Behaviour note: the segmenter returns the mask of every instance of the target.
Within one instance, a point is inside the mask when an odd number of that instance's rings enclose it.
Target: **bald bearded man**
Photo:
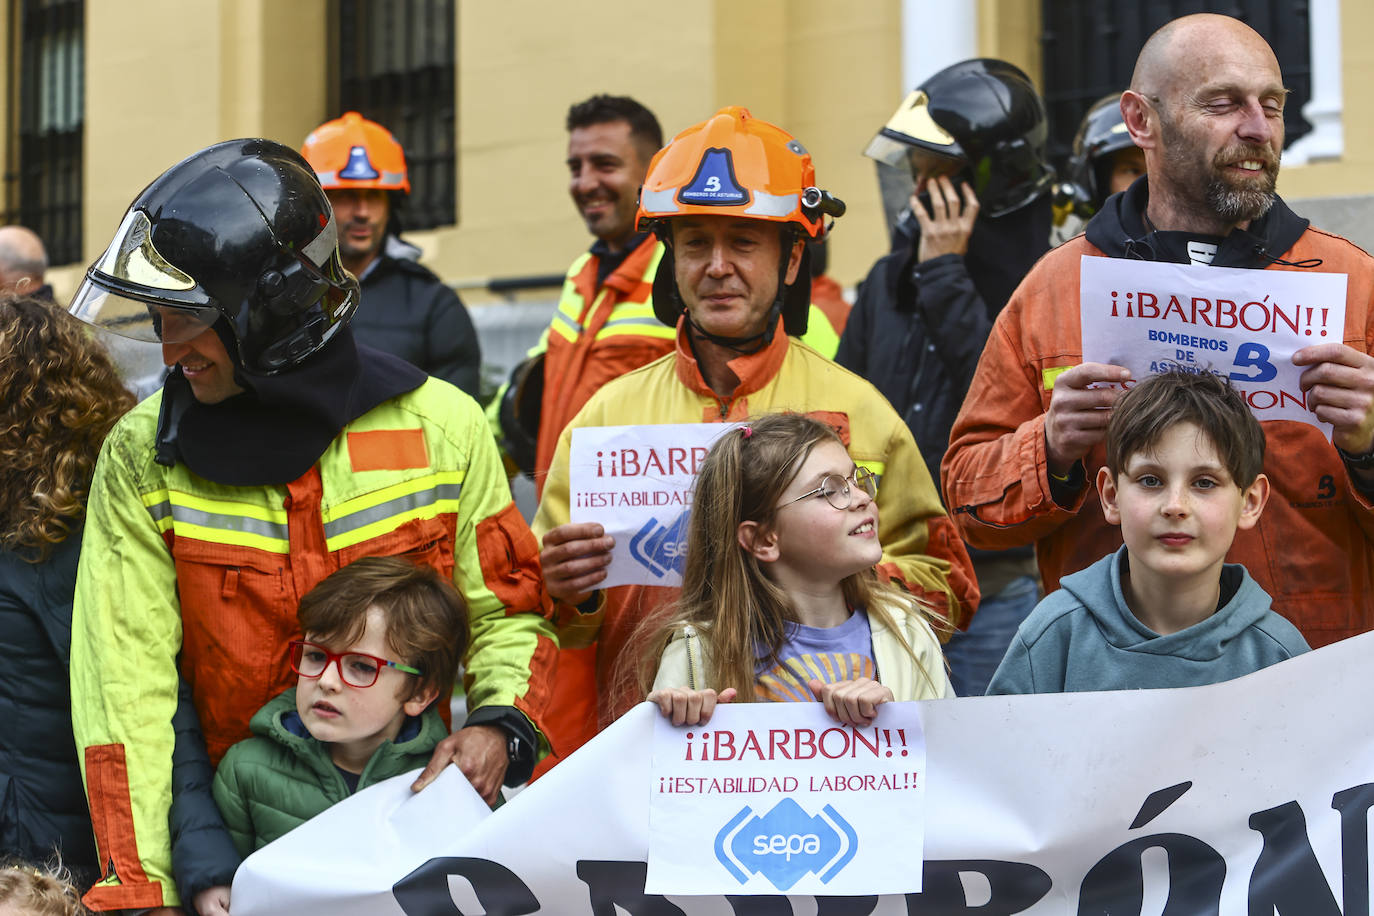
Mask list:
[[[1312,270],[1345,274],[1348,279],[1344,341],[1305,347],[1294,355],[1309,408],[1333,429],[1331,442],[1314,425],[1278,420],[1263,422],[1268,444],[1264,467],[1275,491],[1257,528],[1238,534],[1227,560],[1242,563],[1314,648],[1374,627],[1374,502],[1374,364],[1369,302],[1374,295],[1374,261],[1354,244],[1310,226],[1274,193],[1284,135],[1283,110],[1287,94],[1276,58],[1264,38],[1236,19],[1202,13],[1174,20],[1153,35],[1142,50],[1120,108],[1133,142],[1145,152],[1148,174],[1105,205],[1081,235],[1045,256],[1020,285],[994,326],[940,469],[949,507],[964,537],[975,546],[996,549],[1034,542],[1046,590],[1120,546],[1120,531],[1106,522],[1092,485],[1104,460],[1103,436],[1120,389],[1090,388],[1094,383],[1126,381],[1131,373],[1119,366],[1083,362],[1079,313],[1080,260],[1085,255],[1268,270]]]

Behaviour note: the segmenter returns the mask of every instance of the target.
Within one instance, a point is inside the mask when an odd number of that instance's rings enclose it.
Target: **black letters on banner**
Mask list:
[[[1010,916],[1029,908],[1048,894],[1052,886],[1052,879],[1044,871],[1031,864],[993,860],[925,861],[921,893],[905,895],[908,916],[973,916]],[[985,876],[991,889],[990,901],[980,906],[971,906],[967,900],[961,872],[974,872]]]
[[[1249,888],[1248,910],[1251,916],[1271,916],[1276,910],[1282,916],[1341,916],[1341,912],[1318,863],[1307,833],[1304,815],[1296,800],[1249,816],[1249,826],[1262,834],[1263,845],[1252,872]],[[1367,860],[1359,865],[1367,873]]]
[[[486,859],[461,857],[442,857],[429,860],[393,886],[392,891],[396,902],[408,916],[469,916],[458,909],[453,901],[448,882],[450,875],[461,876],[470,882],[486,916],[526,916],[540,910],[539,902],[520,878],[504,866]]]
[[[1182,833],[1162,833],[1133,839],[1106,854],[1087,872],[1079,889],[1078,916],[1139,913],[1144,903],[1144,877],[1141,857],[1146,849],[1162,849],[1167,857],[1168,893],[1162,916],[1218,914],[1228,863],[1205,841]],[[1252,916],[1343,916],[1312,847],[1303,810],[1295,800],[1251,815],[1248,824],[1262,836],[1262,848],[1250,874],[1247,911]],[[1050,875],[1030,863],[973,859],[924,862],[923,892],[904,896],[908,916],[1015,916],[1044,899],[1054,887]],[[393,886],[392,893],[406,916],[468,916],[453,901],[448,878],[456,875],[469,881],[486,916],[525,916],[541,911],[540,903],[520,877],[503,865],[481,858],[441,857],[427,861]],[[616,916],[617,909],[630,916],[685,916],[684,911],[664,896],[645,894],[646,861],[578,860],[575,872],[586,886],[593,916]],[[1368,915],[1370,894],[1368,813],[1374,806],[1374,782],[1335,792],[1331,804],[1341,819],[1342,895],[1345,916]],[[792,916],[793,909],[786,896],[725,896],[734,916]],[[878,897],[816,897],[817,916],[869,916],[877,906]],[[1193,784],[1181,783],[1150,795],[1130,829],[1139,829],[1176,801]],[[990,889],[989,900],[975,905],[967,899],[962,874],[981,874]]]
[[[1363,784],[1335,793],[1332,799],[1332,807],[1340,812],[1341,820],[1343,885],[1342,898],[1346,915],[1369,914],[1369,850],[1368,811],[1374,804],[1374,784]]]
[[[1202,914],[1219,914],[1221,893],[1226,873],[1226,863],[1217,851],[1199,839],[1182,834],[1168,833],[1142,837],[1123,844],[1103,857],[1085,876],[1080,890],[1078,916],[1109,916],[1122,913],[1140,913],[1144,902],[1144,879],[1140,856],[1146,849],[1160,848],[1167,854],[1169,888],[1163,916],[1198,916]]]
[[[578,877],[587,885],[594,916],[616,916],[616,905],[632,916],[685,916],[682,910],[662,896],[644,894],[648,862],[578,860],[576,869]]]

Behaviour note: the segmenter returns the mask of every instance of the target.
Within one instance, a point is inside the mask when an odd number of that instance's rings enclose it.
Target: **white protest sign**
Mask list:
[[[1296,420],[1320,427],[1330,436],[1330,426],[1319,422],[1309,410],[1298,380],[1302,370],[1290,361],[1295,350],[1317,343],[1343,343],[1347,275],[1309,270],[1293,271],[1245,269],[1160,263],[1084,255],[1081,260],[1082,361],[1120,365],[1130,369],[1135,380],[1177,368],[1189,371],[1211,371],[1231,381],[1260,420]]]
[[[649,808],[649,865],[645,891],[666,894],[895,894],[920,891],[921,870],[909,867],[922,856],[925,752],[921,723],[915,703],[885,704],[881,709],[881,725],[859,729],[830,720],[820,703],[771,703],[764,723],[757,714],[760,704],[720,705],[706,727],[675,728],[662,716],[655,722]],[[901,844],[873,839],[901,834]]]
[[[714,440],[735,425],[713,423],[574,428],[570,454],[570,520],[575,523],[597,522],[617,543],[602,587],[629,585],[680,586],[685,556],[688,518],[697,470]]]
[[[651,855],[652,741],[662,715],[649,703],[636,707],[500,809],[485,816],[464,804],[476,796],[443,793],[437,783],[416,796],[396,780],[358,794],[249,857],[235,878],[233,916],[409,916],[552,913],[562,916],[726,916],[745,913],[808,916],[905,916],[909,913],[1017,914],[1023,916],[1124,913],[1270,913],[1335,916],[1369,912],[1371,881],[1370,812],[1374,807],[1374,734],[1366,726],[1365,698],[1374,693],[1374,634],[1364,634],[1226,683],[1196,688],[953,699],[901,704],[919,717],[926,745],[923,850],[905,828],[858,834],[858,845],[888,845],[904,853],[903,871],[923,871],[920,893],[840,897],[826,885],[826,895],[658,894],[645,889]],[[753,728],[762,738],[790,704],[741,703],[731,729]],[[891,793],[852,793],[847,787],[826,801],[850,819],[855,804],[892,805]],[[852,774],[854,760],[827,761],[831,776]],[[881,707],[874,726],[886,729],[898,703]],[[864,873],[875,889],[892,878]],[[857,857],[842,874],[862,868]]]

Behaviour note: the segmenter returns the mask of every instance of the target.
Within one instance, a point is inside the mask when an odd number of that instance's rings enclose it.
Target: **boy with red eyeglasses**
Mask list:
[[[250,720],[254,736],[231,747],[215,773],[214,797],[240,853],[246,856],[365,786],[427,765],[434,746],[450,733],[438,714],[436,698],[447,697],[469,639],[466,605],[452,584],[432,570],[399,558],[364,558],[332,574],[303,597],[297,614],[305,638],[289,643],[291,666],[298,676],[297,685],[271,700]]]

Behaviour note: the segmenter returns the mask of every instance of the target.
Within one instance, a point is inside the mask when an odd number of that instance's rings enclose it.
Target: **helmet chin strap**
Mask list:
[[[791,245],[784,245],[778,272],[777,293],[768,313],[765,330],[761,333],[749,336],[731,337],[714,334],[701,327],[692,316],[691,312],[681,302],[681,295],[674,282],[674,292],[682,306],[687,322],[697,336],[718,346],[746,355],[754,354],[768,347],[773,341],[782,313],[787,288],[785,284],[791,249]]]

